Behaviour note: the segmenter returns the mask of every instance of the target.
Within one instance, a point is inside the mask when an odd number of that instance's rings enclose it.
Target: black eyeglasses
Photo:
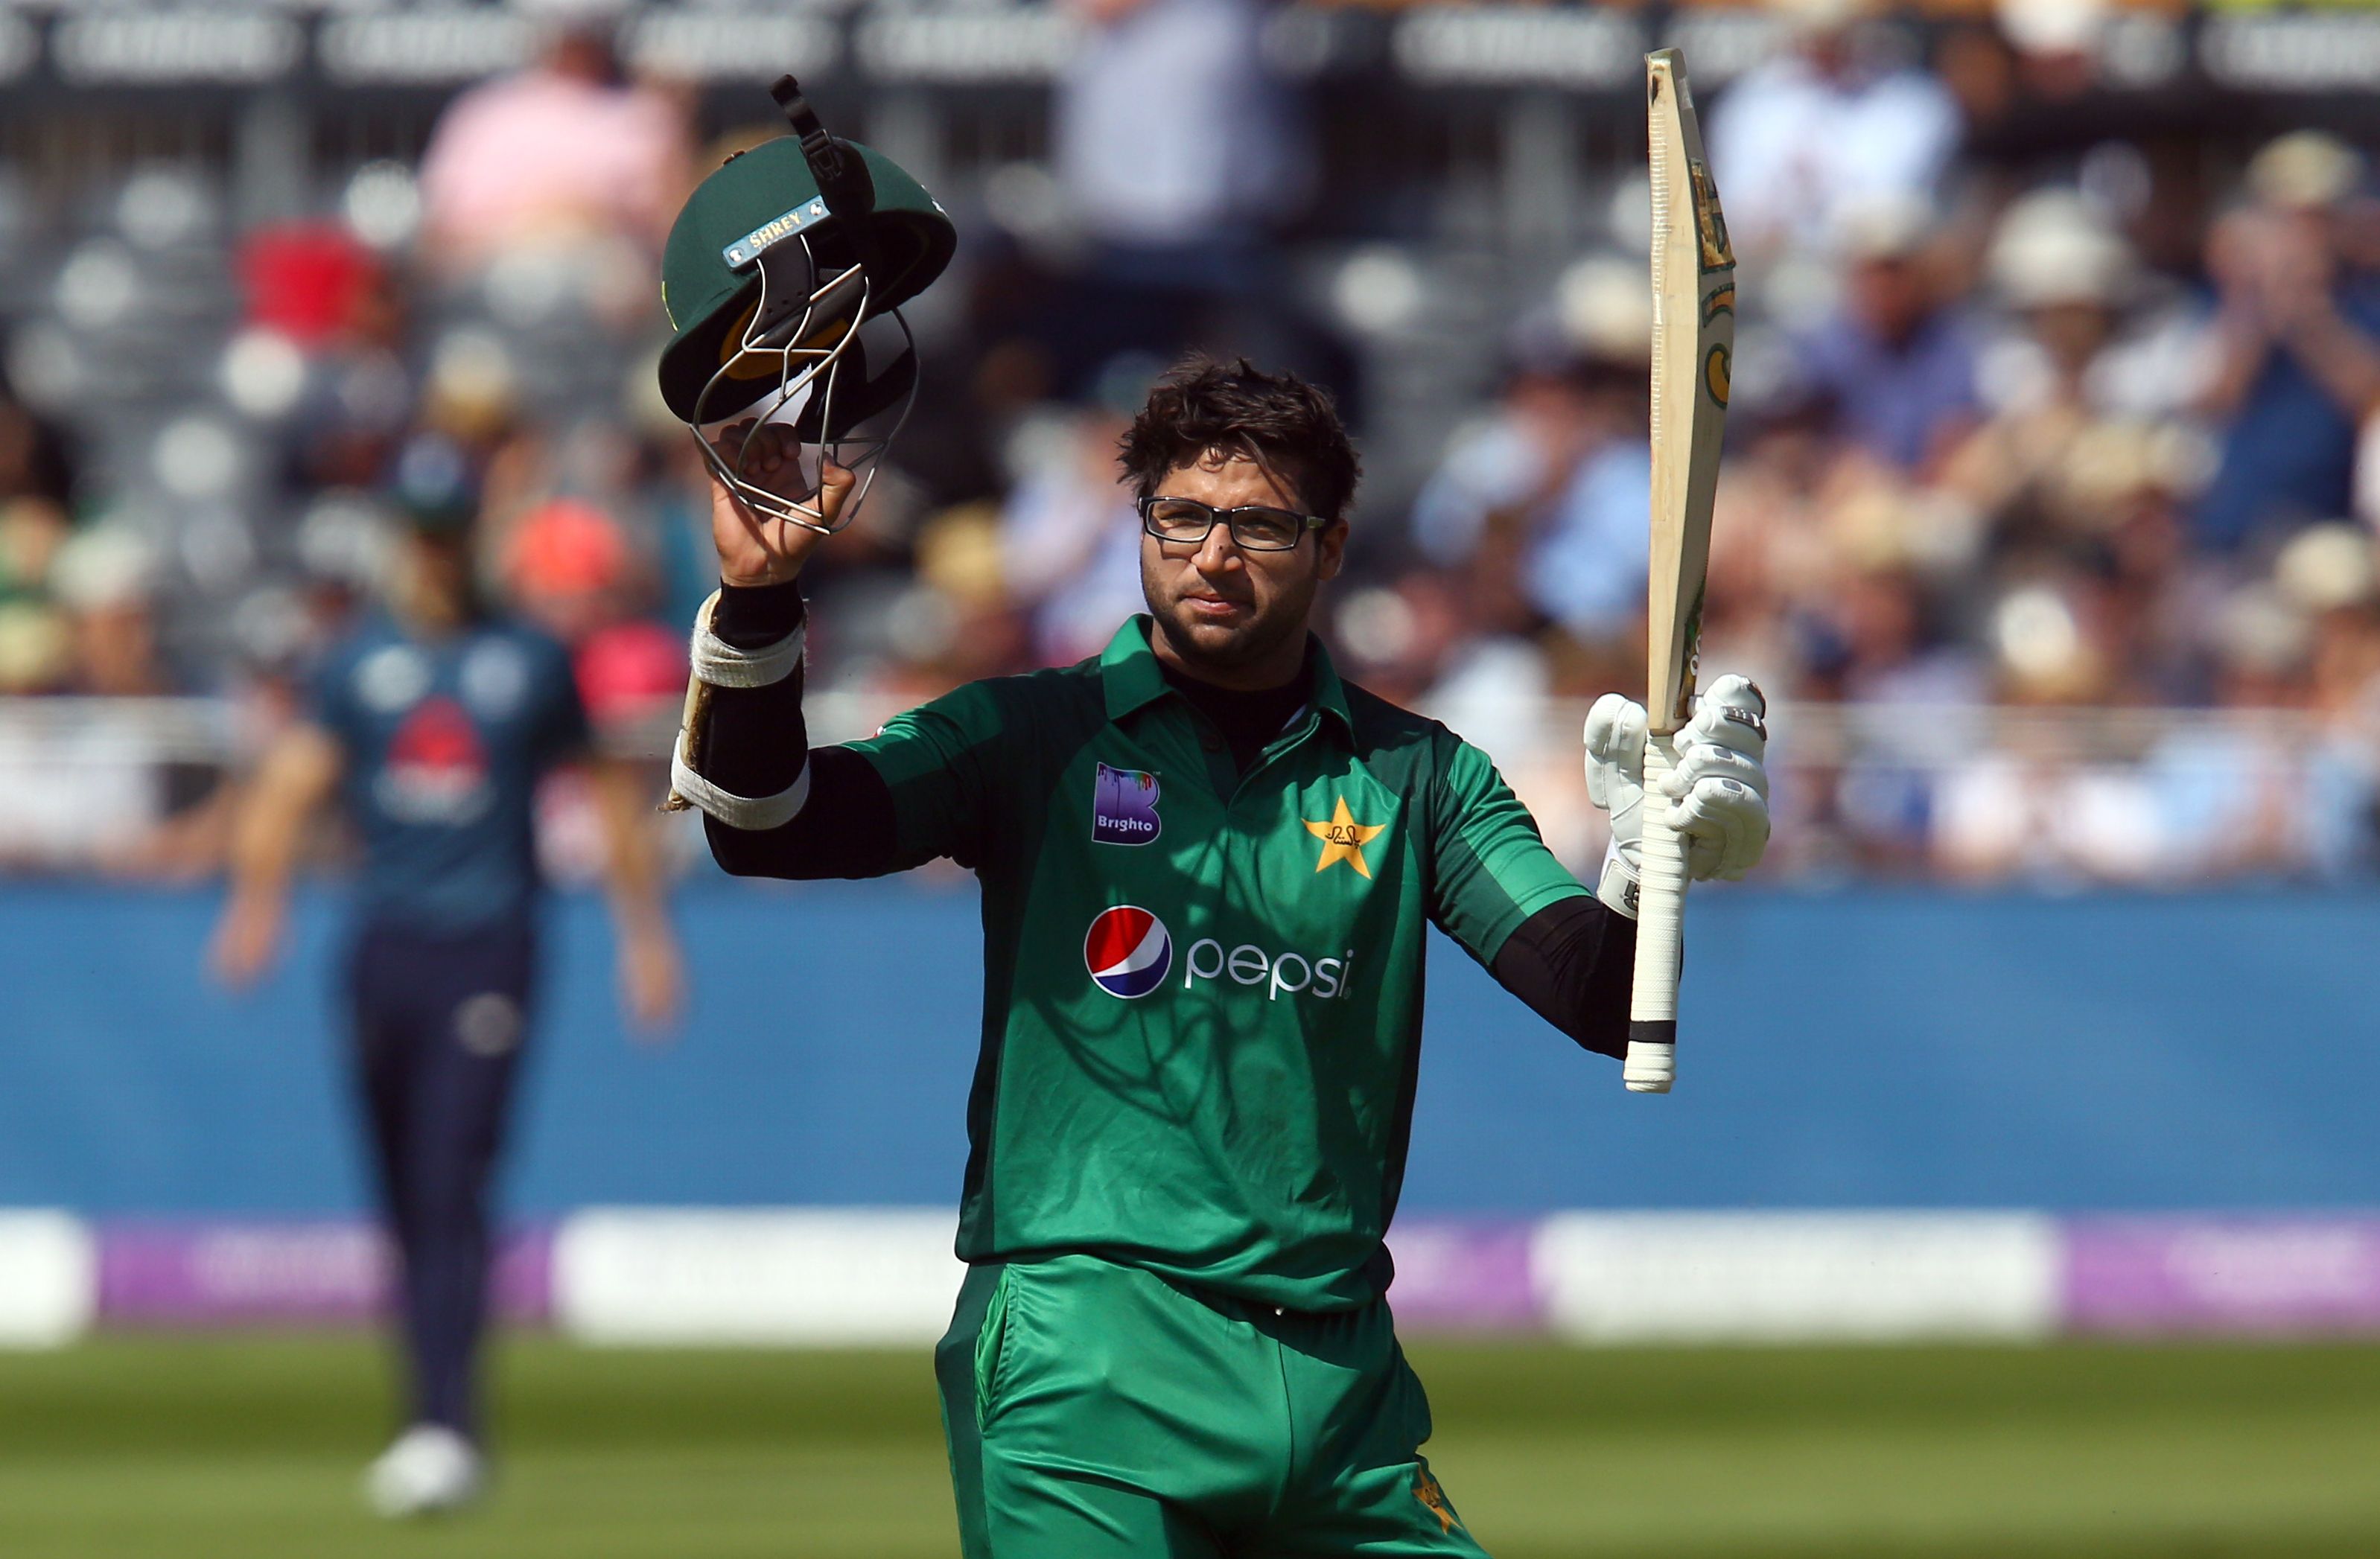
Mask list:
[[[1192,499],[1154,495],[1138,499],[1137,506],[1145,532],[1163,541],[1191,545],[1202,544],[1217,523],[1224,523],[1236,544],[1245,550],[1268,551],[1293,550],[1306,530],[1323,527],[1330,523],[1326,518],[1270,506],[1256,505],[1220,509]]]

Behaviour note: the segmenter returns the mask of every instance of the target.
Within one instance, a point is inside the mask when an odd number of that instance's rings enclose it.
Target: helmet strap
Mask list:
[[[827,133],[795,78],[787,73],[769,89],[796,136],[812,175],[831,214],[838,220],[859,264],[871,279],[884,279],[872,221],[875,205],[874,183],[864,160],[846,143]]]

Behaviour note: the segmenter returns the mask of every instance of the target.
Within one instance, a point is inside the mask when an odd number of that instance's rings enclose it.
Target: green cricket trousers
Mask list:
[[[1427,1403],[1395,1339],[1386,1301],[1342,1312],[1304,1313],[1196,1291],[1147,1272],[1085,1256],[972,1266],[936,1360],[965,1559],[1332,1559],[1341,1555],[1486,1559],[1417,1450],[1431,1432]]]

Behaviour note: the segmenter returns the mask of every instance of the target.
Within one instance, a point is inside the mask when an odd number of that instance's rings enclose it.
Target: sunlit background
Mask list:
[[[961,682],[1091,655],[1138,601],[1137,537],[1111,453],[1153,379],[1186,349],[1245,356],[1329,384],[1360,438],[1366,476],[1325,632],[1344,672],[1485,746],[1582,874],[1604,849],[1577,763],[1585,703],[1644,683],[1648,289],[1641,54],[1684,47],[1739,259],[1742,306],[1703,665],[1755,674],[1773,701],[1777,840],[1755,883],[1694,896],[1679,1093],[1633,1099],[1441,942],[1393,1299],[1439,1408],[1433,1462],[1498,1554],[2369,1554],[2379,1550],[2380,1280],[2380,1025],[2368,971],[2380,923],[2380,9],[2070,0],[1614,6],[1101,0],[1014,3],[10,3],[0,18],[0,1553],[941,1555],[954,1551],[923,1348],[945,1321],[978,988],[976,898],[965,876],[771,891],[721,878],[686,819],[670,828],[694,1002],[675,1049],[638,1054],[619,1039],[589,794],[565,773],[540,796],[540,851],[561,890],[529,1101],[511,1163],[497,1496],[485,1513],[426,1535],[369,1527],[352,1477],[390,1424],[370,1318],[385,1274],[346,1120],[332,990],[345,840],[320,839],[298,946],[266,990],[236,999],[201,973],[235,799],[321,653],[382,590],[408,492],[476,492],[487,587],[565,639],[606,746],[661,767],[685,684],[684,627],[714,583],[701,465],[656,393],[659,240],[697,178],[781,125],[763,87],[795,70],[832,127],[890,153],[940,198],[961,234],[952,271],[908,311],[925,362],[920,404],[863,516],[809,569],[812,734],[844,739]]]

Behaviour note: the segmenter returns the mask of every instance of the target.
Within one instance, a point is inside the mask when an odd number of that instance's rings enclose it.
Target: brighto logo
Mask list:
[[[1246,942],[1229,948],[1213,937],[1201,937],[1184,951],[1183,991],[1224,983],[1265,989],[1268,1001],[1305,993],[1322,1000],[1340,999],[1350,994],[1353,949],[1335,956],[1313,958],[1295,952],[1274,953]],[[1131,1000],[1148,995],[1164,984],[1171,971],[1173,949],[1169,930],[1153,912],[1135,906],[1119,906],[1101,912],[1091,924],[1085,943],[1085,962],[1094,983],[1112,996]]]

